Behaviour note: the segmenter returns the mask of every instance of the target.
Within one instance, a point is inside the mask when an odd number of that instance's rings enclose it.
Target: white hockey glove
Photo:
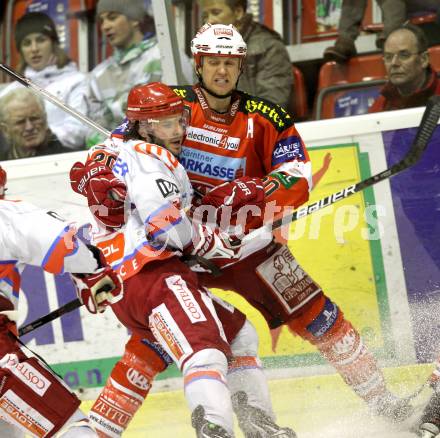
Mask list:
[[[213,230],[206,226],[200,224],[194,225],[194,230],[192,242],[184,251],[185,255],[197,256],[210,261],[215,264],[218,268],[222,268],[234,263],[240,259],[241,253],[241,240],[232,240],[229,235],[218,230]]]

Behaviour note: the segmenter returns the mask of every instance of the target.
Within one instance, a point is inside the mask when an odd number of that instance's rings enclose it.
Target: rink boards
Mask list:
[[[434,139],[421,163],[390,182],[386,181],[299,221],[288,230],[289,245],[300,263],[340,307],[359,330],[384,364],[407,364],[431,360],[432,350],[429,338],[438,330],[435,317],[426,312],[429,303],[434,302],[440,281],[438,254],[429,245],[429,237],[435,238],[438,211],[432,198],[440,191],[438,184],[427,184],[426,179],[438,180],[440,165],[438,155],[440,133],[438,129]],[[298,124],[298,129],[309,148],[315,172],[320,168],[326,154],[331,153],[331,163],[312,193],[310,203],[388,168],[409,145],[423,112],[417,109],[383,114]],[[112,366],[122,351],[128,335],[108,310],[104,315],[94,316],[76,310],[22,338],[48,360],[73,388],[89,389],[102,386]],[[89,217],[83,198],[69,190],[68,171],[72,163],[85,158],[84,152],[1,163],[9,173],[9,198],[21,198],[56,211],[66,218],[85,224]],[[272,351],[270,334],[261,316],[234,293],[220,292],[223,296],[245,312],[257,328],[260,338],[260,354],[270,374],[274,377],[294,376],[322,372],[322,361],[311,346],[292,336],[286,330],[282,331],[276,351]],[[21,323],[27,323],[74,298],[74,292],[67,276],[52,277],[35,268],[29,267],[24,274],[20,307]],[[172,366],[161,378],[178,377],[177,372]],[[171,386],[173,381],[162,380],[162,386]],[[423,203],[416,201],[422,192]]]

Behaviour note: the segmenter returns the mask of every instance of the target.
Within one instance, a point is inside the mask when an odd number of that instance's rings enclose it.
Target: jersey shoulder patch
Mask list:
[[[281,132],[294,125],[293,118],[284,108],[267,100],[246,94],[240,91],[241,99],[239,111],[240,111],[246,114],[257,114],[270,122],[277,131]]]
[[[176,94],[183,99],[189,102],[193,102],[196,101],[196,96],[191,85],[187,85],[183,86],[171,86],[171,87]]]
[[[141,142],[134,144],[133,149],[138,153],[143,154],[154,157],[159,160],[172,172],[178,167],[179,163],[177,159],[165,148],[154,144],[144,142]]]

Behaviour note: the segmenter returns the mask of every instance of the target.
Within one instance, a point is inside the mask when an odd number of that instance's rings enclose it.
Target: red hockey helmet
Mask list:
[[[5,188],[7,180],[7,174],[5,170],[0,166],[0,199],[4,199],[4,196],[6,188]]]
[[[127,108],[126,115],[129,121],[144,120],[152,121],[157,118],[171,115],[183,112],[184,108],[183,100],[178,96],[174,92],[171,88],[164,84],[159,82],[155,82],[144,85],[138,85],[132,88],[129,93],[127,103]]]

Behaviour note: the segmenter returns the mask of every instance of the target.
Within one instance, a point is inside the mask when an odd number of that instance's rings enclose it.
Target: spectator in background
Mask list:
[[[276,32],[261,24],[254,21],[252,15],[246,13],[247,5],[247,0],[199,0],[201,7],[203,20],[212,24],[233,24],[238,30],[247,44],[247,57],[245,66],[239,80],[238,89],[255,96],[261,97],[292,111],[289,105],[293,83],[292,65],[290,61],[288,53],[280,35]]]
[[[324,61],[335,61],[339,63],[344,63],[357,54],[355,43],[356,38],[359,36],[361,24],[368,4],[368,0],[343,0],[338,30],[338,37],[334,46],[328,47],[324,52]],[[376,40],[376,46],[382,50],[386,38],[393,30],[402,25],[408,18],[408,13],[423,11],[432,12],[436,12],[440,7],[438,0],[376,0],[381,9],[384,27],[383,32],[379,33]]]
[[[375,112],[425,106],[430,96],[440,94],[440,82],[436,74],[431,68],[429,63],[428,44],[426,37],[422,29],[412,24],[405,24],[390,33],[385,42],[383,57],[388,77],[388,81],[383,88],[380,95],[369,109],[370,113]]]
[[[49,129],[47,121],[47,115],[45,110],[44,101],[27,88],[16,88],[0,98],[0,127],[3,134],[8,145],[8,149],[0,152],[0,161],[5,160],[22,158],[67,152],[71,151],[64,147],[54,133]]]
[[[127,98],[129,90],[137,84],[161,81],[163,72],[157,38],[154,34],[154,26],[153,19],[146,12],[143,0],[100,0],[97,6],[97,15],[99,19],[101,31],[115,51],[112,56],[96,66],[90,74],[90,107],[95,120],[104,127],[112,129],[122,121],[125,116]],[[187,81],[191,81],[193,77],[193,69],[189,59],[182,52],[181,59],[183,72]],[[92,145],[97,142],[99,138],[89,140]]]
[[[60,48],[58,36],[53,22],[49,16],[39,12],[32,12],[25,15],[18,20],[15,30],[15,40],[17,49],[19,53],[19,62],[17,70],[39,86],[43,88],[79,112],[86,115],[88,111],[86,92],[87,94],[86,76],[79,71],[75,63],[71,61],[65,52]],[[45,103],[49,127],[65,147],[72,150],[85,149],[85,141],[88,130],[86,126],[51,103],[47,101]],[[15,81],[1,91],[0,96],[8,94],[12,89],[23,86]]]

